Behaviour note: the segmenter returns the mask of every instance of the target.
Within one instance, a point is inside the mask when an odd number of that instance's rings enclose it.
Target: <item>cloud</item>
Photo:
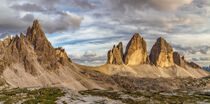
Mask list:
[[[34,12],[42,12],[46,10],[42,7],[35,4],[25,3],[21,5],[19,4],[15,4],[11,6],[11,8],[21,11]]]
[[[53,33],[67,31],[71,30],[75,30],[79,28],[81,23],[83,19],[82,17],[74,13],[72,13],[67,10],[60,10],[59,7],[61,7],[62,2],[59,0],[44,0],[30,1],[20,0],[19,2],[3,0],[1,4],[0,5],[0,12],[2,13],[0,19],[0,33],[17,33],[26,31],[27,27],[30,26],[34,19],[38,19],[42,25],[43,28],[46,33]],[[39,4],[43,3],[42,4],[42,5]]]
[[[61,32],[71,29],[75,30],[75,29],[79,28],[81,23],[83,19],[82,17],[76,15],[69,12],[66,12],[56,18],[52,19],[48,16],[46,16],[50,18],[42,18],[40,19],[43,29],[48,33]]]
[[[34,20],[34,16],[31,14],[26,14],[22,19],[23,21],[30,22]]]
[[[193,61],[199,61],[199,59],[197,58],[192,58]]]
[[[205,61],[210,61],[210,58],[208,57],[200,57],[200,59],[198,60]]]
[[[205,46],[207,45],[203,46],[196,46],[198,47],[192,46],[185,46],[178,44],[180,45],[174,44],[172,44],[172,47],[176,50],[177,50],[186,54],[186,53],[195,54],[199,52],[199,53],[203,54],[207,54],[210,49],[210,46]]]
[[[97,54],[93,52],[89,51],[87,51],[82,55],[72,55],[74,56],[70,55],[70,56],[74,62],[79,63],[85,65],[95,65],[93,66],[98,65],[104,64],[106,60],[106,56],[97,56]]]
[[[125,12],[129,10],[134,10],[132,11],[141,10],[152,9],[160,11],[173,11],[178,10],[176,9],[184,5],[190,4],[193,0],[128,0],[130,1],[126,0],[109,0],[109,4],[113,6],[112,7],[116,10],[121,11],[125,11]]]
[[[76,8],[79,8],[83,10],[89,10],[97,8],[91,3],[87,0],[69,0],[68,4]]]
[[[209,6],[210,2],[209,0],[19,0],[18,2],[15,0],[1,0],[0,9],[1,16],[0,17],[0,33],[6,33],[11,32],[16,33],[25,31],[28,26],[30,26],[34,19],[38,19],[43,28],[54,47],[62,46],[66,49],[68,54],[72,56],[77,63],[88,64],[90,60],[91,65],[98,64],[104,64],[106,59],[101,60],[99,59],[105,58],[108,50],[112,48],[113,45],[121,41],[122,41],[125,46],[134,33],[141,33],[141,35],[147,42],[148,52],[156,40],[160,36],[165,38],[174,48],[173,49],[186,56],[186,59],[192,60],[192,58],[198,58],[201,65],[208,64],[208,62],[201,61],[200,57],[205,57],[209,55],[209,41],[210,35],[209,22],[210,10]],[[83,52],[93,52],[92,56],[88,53]],[[93,60],[84,59],[88,57]],[[93,61],[94,58],[99,61]],[[3,34],[2,38],[7,35]]]

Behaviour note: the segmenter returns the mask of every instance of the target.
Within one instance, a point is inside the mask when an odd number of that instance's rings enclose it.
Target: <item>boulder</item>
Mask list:
[[[72,62],[72,61],[68,56],[65,50],[66,49],[61,48],[63,47],[59,47],[57,48],[56,49],[56,54],[59,58],[60,57],[59,63],[60,62],[62,64],[69,63],[67,62]]]

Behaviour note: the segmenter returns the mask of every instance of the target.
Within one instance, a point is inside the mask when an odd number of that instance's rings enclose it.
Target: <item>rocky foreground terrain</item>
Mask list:
[[[2,89],[0,92],[0,103],[9,104],[13,103],[20,104],[39,104],[37,103],[46,104],[149,104],[153,103],[156,104],[184,104],[182,103],[189,104],[209,104],[210,102],[210,90],[192,89],[180,89],[176,90],[158,91],[152,90],[154,91],[141,90],[135,91],[123,90],[125,91],[107,90],[100,90],[96,89],[81,91],[77,92],[69,89],[63,88],[51,88],[47,87],[49,88],[24,88]]]
[[[137,32],[130,40],[126,47],[125,52],[123,50],[123,46],[122,42],[115,46],[109,51],[108,51],[106,64],[94,67],[81,65],[73,62],[62,47],[56,47],[55,49],[47,39],[37,19],[33,23],[32,27],[28,27],[26,34],[22,33],[13,37],[9,36],[0,42],[0,84],[1,88],[0,93],[0,102],[8,104],[13,103],[23,103],[27,104],[46,103],[50,104],[55,103],[65,104],[68,103],[73,104],[84,103],[117,104],[126,103],[130,104],[147,103],[196,103],[209,102],[209,98],[210,80],[209,73],[193,62],[187,62],[183,56],[180,56],[178,52],[175,52],[168,42],[161,37],[157,39],[151,50],[149,56],[147,48],[146,41]]]

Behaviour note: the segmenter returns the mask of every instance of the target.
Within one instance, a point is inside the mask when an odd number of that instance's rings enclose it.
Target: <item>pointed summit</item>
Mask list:
[[[153,46],[151,50],[150,57],[149,55],[151,63],[157,66],[162,67],[167,67],[172,66],[174,65],[173,54],[173,50],[171,46],[166,42],[166,40],[161,37],[159,38],[158,38],[156,42]]]
[[[147,57],[147,50],[146,41],[141,37],[139,33],[135,33],[137,34],[134,34],[132,38],[129,42],[126,48],[126,50],[124,58],[124,63],[127,65],[136,65],[143,64],[147,63],[148,60],[147,59],[148,55]]]
[[[38,20],[35,20],[34,19],[32,28],[40,28],[41,27]]]
[[[118,50],[120,51],[120,55],[123,60],[123,45],[121,41],[117,46]]]
[[[42,40],[46,41],[47,40],[45,34],[42,29],[41,25],[39,24],[38,20],[34,20],[32,27],[33,28],[28,27],[26,36],[30,42],[31,41],[34,45],[35,44],[37,40]]]
[[[29,27],[28,26],[27,33],[26,38],[27,38],[29,42],[33,45],[35,52],[37,53],[39,57],[38,57],[40,64],[44,64],[47,69],[57,69],[58,67],[57,61],[58,63],[59,61],[57,57],[56,58],[57,54],[56,56],[56,51],[51,44],[47,39],[44,32],[43,31],[41,27],[41,25],[40,25],[38,20],[34,20],[33,24],[31,28]]]
[[[123,51],[122,46],[123,48],[122,43],[121,41],[117,46],[117,47],[114,45],[112,50],[109,51],[108,54],[107,64],[111,64],[122,65],[123,63],[122,56],[123,58]]]

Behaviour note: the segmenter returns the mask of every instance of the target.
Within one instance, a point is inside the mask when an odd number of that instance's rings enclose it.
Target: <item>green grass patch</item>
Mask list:
[[[55,104],[55,101],[59,99],[58,98],[65,95],[65,92],[62,90],[58,88],[43,88],[39,89],[29,90],[26,88],[21,89],[19,88],[14,88],[12,89],[4,89],[0,91],[0,102],[4,103],[5,104],[18,103],[22,102],[20,103],[27,104],[38,104],[36,103],[45,104]]]

